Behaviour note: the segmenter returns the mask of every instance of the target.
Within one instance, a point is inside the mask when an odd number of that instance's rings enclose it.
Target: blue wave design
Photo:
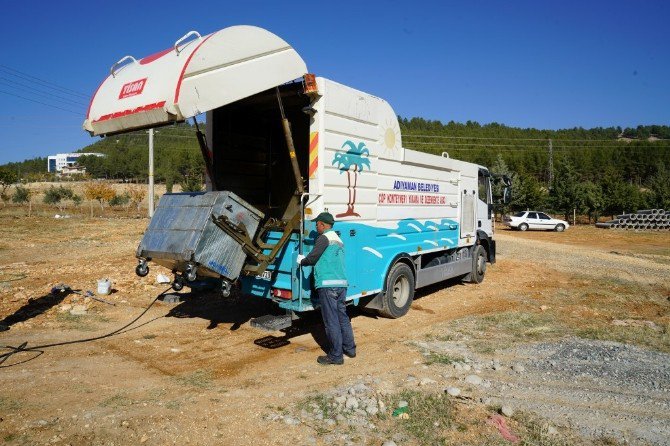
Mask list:
[[[386,228],[351,222],[337,222],[334,227],[345,245],[346,271],[350,286],[346,295],[350,296],[381,289],[388,269],[398,254],[455,248],[459,238],[459,227],[456,221],[449,219],[421,221],[414,219],[405,219],[398,222],[394,228]],[[310,281],[311,267],[302,267],[304,276],[302,281],[293,281],[293,274],[296,274],[295,259],[297,252],[297,239],[293,238],[282,254],[269,269],[273,270],[273,282],[255,278],[243,278],[244,291],[257,296],[268,297],[271,286],[293,290],[294,297],[299,295],[298,286],[302,286],[306,305],[310,305]],[[296,302],[282,302],[282,307],[301,311]],[[312,230],[309,237],[313,240],[318,235],[313,224],[307,222],[306,229]],[[306,254],[311,249],[306,242]]]

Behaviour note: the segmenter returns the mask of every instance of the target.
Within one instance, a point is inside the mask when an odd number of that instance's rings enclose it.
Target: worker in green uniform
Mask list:
[[[335,223],[334,217],[329,212],[322,212],[314,220],[319,235],[316,240],[313,249],[307,256],[299,255],[297,259],[298,264],[302,266],[314,265],[314,281],[317,292],[326,334],[330,345],[328,354],[317,358],[318,363],[324,365],[340,365],[344,363],[343,355],[353,359],[356,355],[356,347],[351,323],[346,311],[345,299],[348,282],[346,278],[345,267],[344,245],[337,233],[332,229]]]

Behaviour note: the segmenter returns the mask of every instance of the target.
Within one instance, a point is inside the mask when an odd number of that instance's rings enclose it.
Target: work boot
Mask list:
[[[355,350],[351,352],[344,351],[343,354],[349,358],[355,358],[356,356],[356,352]]]
[[[345,362],[342,359],[338,361],[337,361],[333,359],[328,356],[324,355],[325,356],[320,356],[317,358],[317,362],[322,365],[341,365]]]

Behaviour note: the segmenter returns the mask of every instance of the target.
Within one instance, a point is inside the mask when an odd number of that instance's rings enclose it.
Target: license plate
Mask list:
[[[259,279],[270,281],[271,279],[271,271],[267,270],[265,270],[262,274],[255,276]]]

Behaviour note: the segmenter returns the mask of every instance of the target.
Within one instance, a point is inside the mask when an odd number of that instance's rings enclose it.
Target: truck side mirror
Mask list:
[[[506,205],[510,203],[512,198],[512,192],[510,187],[505,187],[503,188],[502,197],[502,204]]]

